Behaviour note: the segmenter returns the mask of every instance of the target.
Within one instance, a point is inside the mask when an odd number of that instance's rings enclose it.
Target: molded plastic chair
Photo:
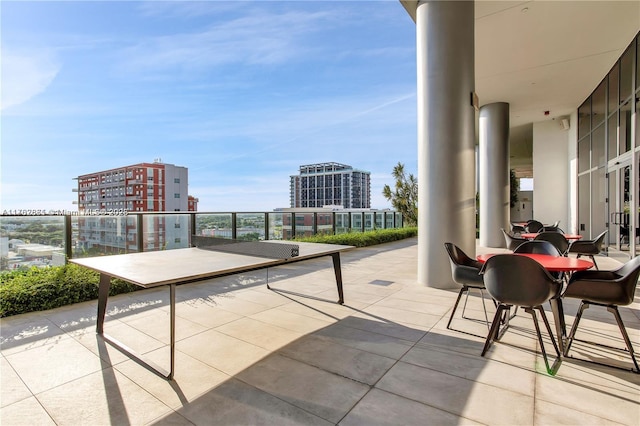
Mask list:
[[[593,305],[604,307],[614,315],[634,365],[636,373],[640,373],[640,368],[636,359],[632,345],[621,317],[618,310],[618,306],[627,306],[633,302],[640,271],[640,257],[635,257],[615,271],[588,270],[575,272],[571,277],[563,297],[581,299],[579,308],[564,349],[564,355],[567,356],[573,342],[577,329],[584,310]],[[600,346],[613,347],[599,344]]]
[[[600,253],[605,236],[608,230],[606,230],[593,240],[578,240],[571,243],[569,248],[568,253],[576,253],[578,258],[582,256],[589,256],[597,269],[599,269],[595,260],[594,256]]]
[[[541,222],[534,220],[533,220],[527,224],[527,228],[528,232],[532,233],[536,233],[540,231],[543,228],[543,224]]]
[[[560,252],[555,245],[548,241],[542,240],[530,240],[532,241],[527,241],[518,246],[514,251],[514,253],[524,253],[541,254],[545,254],[555,256],[561,256]]]
[[[482,299],[486,323],[489,328],[489,322],[485,304],[484,295],[483,291],[485,288],[482,277],[479,273],[483,265],[479,262],[471,258],[462,250],[457,246],[447,241],[444,245],[449,257],[452,276],[454,281],[462,286],[459,292],[447,325],[447,329],[452,329],[450,326],[458,305],[463,294],[467,292],[467,299],[470,289],[479,289]],[[465,299],[462,316],[464,318],[464,312],[467,300]]]
[[[493,341],[498,339],[498,329],[502,319],[502,313],[506,310],[507,317],[512,306],[520,306],[532,316],[541,350],[548,374],[554,375],[559,366],[560,358],[560,353],[542,305],[552,299],[558,297],[562,288],[562,282],[554,278],[537,262],[531,258],[509,254],[499,254],[489,258],[481,271],[487,292],[499,303],[481,355],[484,356]],[[535,310],[539,311],[556,352],[556,360],[553,366],[549,365]]]
[[[558,250],[562,256],[566,256],[570,245],[569,241],[564,237],[564,235],[558,232],[542,232],[535,237],[534,241],[542,240],[540,241],[547,241],[553,244]]]
[[[563,230],[557,226],[545,226],[539,231],[542,232],[557,232],[563,234],[565,233],[564,230]]]
[[[526,229],[524,226],[511,224],[511,232],[514,236],[518,236],[523,233],[526,233]]]
[[[518,237],[514,235],[512,235],[507,232],[502,228],[501,229],[503,233],[506,245],[508,249],[513,251],[516,248],[521,244],[528,241],[527,239]]]

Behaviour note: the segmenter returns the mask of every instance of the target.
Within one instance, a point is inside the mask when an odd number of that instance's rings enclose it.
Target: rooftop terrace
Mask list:
[[[484,338],[445,329],[457,291],[421,287],[415,284],[417,248],[415,239],[349,251],[342,255],[346,305],[338,305],[331,259],[327,258],[177,287],[177,371],[173,383],[160,378],[95,335],[96,301],[1,319],[0,424],[145,425],[153,424],[238,425],[261,424],[348,425],[503,424],[516,425],[577,424],[640,424],[640,375],[565,358],[555,378],[546,374],[541,355],[535,353],[536,340],[530,316],[519,312],[501,342],[493,345],[485,358],[480,356]],[[106,332],[163,366],[169,364],[169,288],[163,287],[109,298]],[[606,339],[624,347],[612,314],[594,307],[586,311],[581,327],[590,339]],[[457,318],[452,325],[455,329],[486,336],[480,299],[472,296],[467,304],[467,315],[479,321]],[[635,348],[640,350],[640,303],[620,309]],[[606,353],[574,342],[573,355],[597,359]],[[604,256],[596,260],[602,269],[613,269],[620,263]],[[566,301],[567,324],[571,324],[578,304]],[[620,365],[631,368],[630,359],[607,352],[607,363],[618,357]],[[266,289],[266,276],[274,290]],[[477,252],[497,251],[480,247]]]

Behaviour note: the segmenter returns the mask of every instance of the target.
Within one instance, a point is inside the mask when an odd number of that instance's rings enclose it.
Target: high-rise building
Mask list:
[[[78,248],[85,249],[96,248],[103,251],[114,252],[138,251],[137,242],[138,222],[128,212],[152,212],[197,211],[197,198],[188,195],[188,168],[156,161],[152,163],[141,163],[83,175],[77,177],[78,210],[87,214],[78,218]],[[183,236],[188,227],[188,216],[171,214],[148,216],[143,224],[144,240],[142,250],[185,247],[189,240]]]
[[[142,163],[78,176],[78,207],[79,211],[100,210],[119,210],[131,212],[142,211],[189,211],[188,186],[188,168],[167,164],[157,161],[153,163]]]
[[[357,170],[348,165],[332,162],[299,166],[299,175],[291,175],[290,180],[290,207],[295,208],[320,207],[331,205],[337,205],[347,208],[370,208],[371,201],[370,188],[370,172]]]

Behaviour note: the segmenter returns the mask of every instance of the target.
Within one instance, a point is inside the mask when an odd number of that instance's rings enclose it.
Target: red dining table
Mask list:
[[[582,235],[576,234],[561,234],[568,240],[578,240],[582,238]],[[523,238],[528,239],[534,239],[540,234],[538,233],[522,233],[519,235]]]
[[[519,256],[525,256],[534,259],[544,267],[548,272],[562,272],[569,273],[577,271],[590,269],[594,264],[590,261],[569,257],[548,255],[544,254],[522,253],[489,253],[476,256],[479,262],[484,263],[492,256],[499,254],[507,254]],[[566,338],[566,328],[561,296],[550,300],[558,341],[558,345],[561,353],[563,353],[564,341]]]

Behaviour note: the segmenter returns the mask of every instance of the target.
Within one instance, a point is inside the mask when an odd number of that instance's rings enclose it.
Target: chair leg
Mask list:
[[[635,370],[630,370],[636,373],[640,373],[640,367],[635,356],[634,350],[623,322],[618,310],[617,306],[604,305],[600,304],[595,305],[606,307],[608,311],[612,313],[614,316],[626,345],[627,349],[635,367]],[[566,358],[572,343],[575,338],[575,334],[581,317],[584,310],[590,307],[590,302],[582,301],[573,325],[564,350],[564,355]],[[598,343],[586,341],[586,343],[611,349],[624,351],[626,350],[620,348]],[[619,367],[598,362],[584,360],[584,361],[617,368],[621,368]]]
[[[524,308],[525,312],[530,313],[533,319],[534,324],[546,368],[548,374],[555,375],[559,367],[560,361],[560,353],[552,332],[544,310],[541,306],[538,306],[534,308]],[[541,334],[540,329],[535,312],[535,309],[538,309],[542,318],[555,350],[556,354],[556,360],[553,365],[550,367],[548,359]]]
[[[563,354],[565,357],[567,356],[574,339],[575,334],[582,315],[584,310],[588,308],[589,304],[583,301],[580,305],[575,319],[565,345]]]
[[[497,308],[492,324],[486,339],[485,344],[481,353],[481,356],[484,356],[490,346],[492,342],[497,336],[498,332],[498,328],[501,322],[502,311],[509,308],[508,306],[500,304]]]
[[[463,286],[459,292],[455,303],[453,307],[452,312],[447,325],[446,329],[451,329],[451,327],[450,326],[455,313],[458,305],[462,296],[462,295],[465,291],[468,292],[468,288],[467,286]]]
[[[610,306],[606,308],[610,312],[615,316],[617,323],[624,339],[629,353],[632,360],[635,366],[635,372],[640,374],[640,368],[637,361],[635,357],[634,350],[623,322],[618,310],[617,306]]]
[[[596,270],[599,270],[598,266],[593,255],[589,255],[589,256],[594,264]]]

